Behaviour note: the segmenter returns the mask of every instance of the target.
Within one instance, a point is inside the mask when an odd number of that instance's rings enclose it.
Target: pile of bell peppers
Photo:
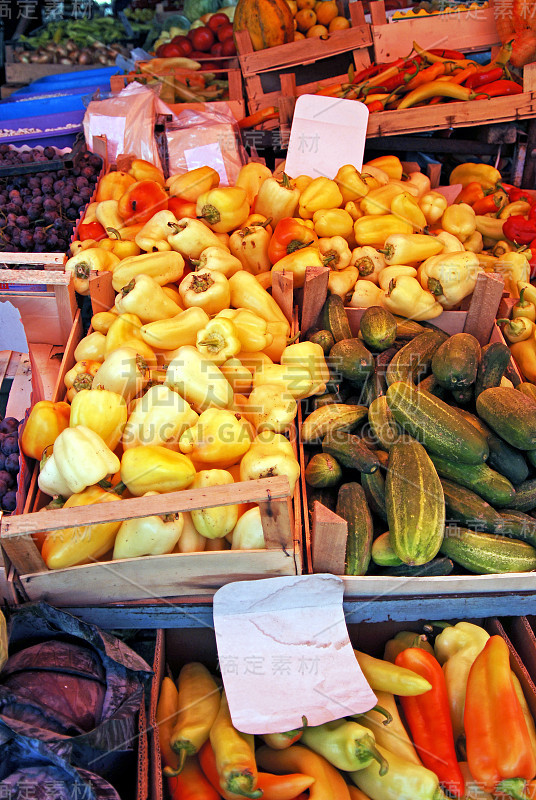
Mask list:
[[[370,113],[431,105],[450,100],[466,101],[516,95],[523,92],[522,84],[509,72],[508,65],[512,51],[512,42],[505,43],[489,64],[481,65],[455,50],[438,49],[426,50],[414,42],[412,51],[407,58],[400,58],[393,62],[382,64],[373,64],[357,73],[351,68],[347,82],[321,86],[315,94],[358,100],[366,104]]]
[[[411,631],[402,631],[386,643],[382,660],[356,650],[354,655],[377,698],[377,705],[371,711],[310,727],[304,716],[302,725],[293,730],[255,737],[239,732],[232,724],[225,692],[220,693],[219,684],[203,664],[192,662],[181,668],[176,683],[168,676],[162,682],[156,716],[163,770],[171,800],[237,800],[242,797],[270,800],[301,800],[308,797],[318,800],[446,800],[446,795],[469,800],[492,800],[492,795],[521,800],[533,797],[536,772],[536,729],[519,680],[511,670],[508,646],[499,635],[490,636],[484,628],[466,621],[451,625],[442,622],[435,641]]]

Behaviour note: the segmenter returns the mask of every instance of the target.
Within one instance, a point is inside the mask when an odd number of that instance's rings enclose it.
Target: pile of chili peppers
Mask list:
[[[480,65],[454,50],[440,49],[425,50],[414,41],[412,55],[407,58],[400,58],[390,64],[373,64],[355,75],[349,74],[349,81],[318,88],[317,95],[338,97],[359,100],[367,105],[370,113],[387,110],[402,109],[436,104],[446,100],[464,101],[520,94],[523,90],[522,85],[513,78],[507,66],[512,52],[512,42],[504,44],[494,59],[485,65]]]

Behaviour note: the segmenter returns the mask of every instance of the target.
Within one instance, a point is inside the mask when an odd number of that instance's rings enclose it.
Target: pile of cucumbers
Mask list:
[[[334,294],[326,300],[318,326],[306,332],[306,339],[322,345],[331,374],[327,394],[308,400],[312,405],[302,424],[301,436],[309,459],[305,470],[310,514],[317,500],[347,521],[346,575],[376,574],[406,576],[449,575],[456,566],[477,574],[536,571],[536,386],[527,382],[513,386],[509,349],[500,342],[481,347],[477,339],[466,332],[450,336],[430,323],[418,323],[396,317],[380,306],[364,310],[357,336],[353,336],[342,300]]]

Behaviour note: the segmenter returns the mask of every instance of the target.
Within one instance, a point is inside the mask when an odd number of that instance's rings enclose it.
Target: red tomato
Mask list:
[[[210,28],[204,27],[195,28],[192,34],[191,39],[194,49],[199,51],[208,52],[215,41],[215,37],[213,32]]]
[[[208,54],[205,52],[197,50],[193,50],[189,57],[195,60],[200,60],[207,59]]]
[[[193,46],[191,40],[186,36],[182,35],[178,35],[171,40],[173,44],[178,44],[182,47],[184,51],[186,56],[190,54],[193,50]]]
[[[215,32],[219,27],[225,24],[229,24],[229,19],[226,14],[220,12],[212,15],[209,19],[207,23],[208,27]]]
[[[232,23],[228,22],[228,23],[219,27],[217,31],[217,35],[218,39],[222,42],[228,39],[233,37],[233,27]]]
[[[220,53],[224,56],[234,56],[237,52],[235,43],[233,38],[228,38],[223,41],[222,46],[222,53]]]
[[[162,51],[160,57],[168,58],[185,56],[186,54],[181,45],[177,44],[169,43],[162,46]]]
[[[218,42],[214,43],[211,48],[210,50],[210,54],[214,56],[221,56],[222,54],[223,43],[218,41]]]

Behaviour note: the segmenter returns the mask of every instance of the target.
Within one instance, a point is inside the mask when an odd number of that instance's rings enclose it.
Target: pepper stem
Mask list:
[[[375,711],[385,717],[385,720],[381,721],[383,725],[389,725],[393,720],[392,714],[385,708],[380,705],[375,705],[372,710]]]
[[[173,768],[169,766],[166,766],[163,771],[163,774],[167,777],[174,777],[179,775],[182,771],[184,767],[186,761],[187,755],[186,749],[181,749],[178,753],[179,759],[177,768]]]
[[[494,790],[494,794],[502,793],[517,800],[529,800],[524,791],[526,784],[525,780],[520,778],[516,778],[512,779],[506,779],[497,784]]]
[[[356,754],[361,759],[366,760],[371,758],[377,761],[380,764],[379,775],[383,776],[389,771],[389,765],[387,761],[376,747],[374,739],[370,735],[366,735],[357,743]]]
[[[261,789],[253,789],[251,786],[254,777],[250,774],[236,773],[230,775],[227,781],[227,785],[226,790],[230,793],[238,794],[237,795],[255,800],[262,797],[263,793]]]
[[[517,307],[521,307],[523,308],[530,304],[526,301],[524,299],[525,288],[522,288],[520,292],[520,296],[518,301],[516,304]]]
[[[110,238],[114,238],[120,241],[122,241],[122,239],[119,231],[116,229],[112,227],[107,227],[106,230],[109,234]]]

